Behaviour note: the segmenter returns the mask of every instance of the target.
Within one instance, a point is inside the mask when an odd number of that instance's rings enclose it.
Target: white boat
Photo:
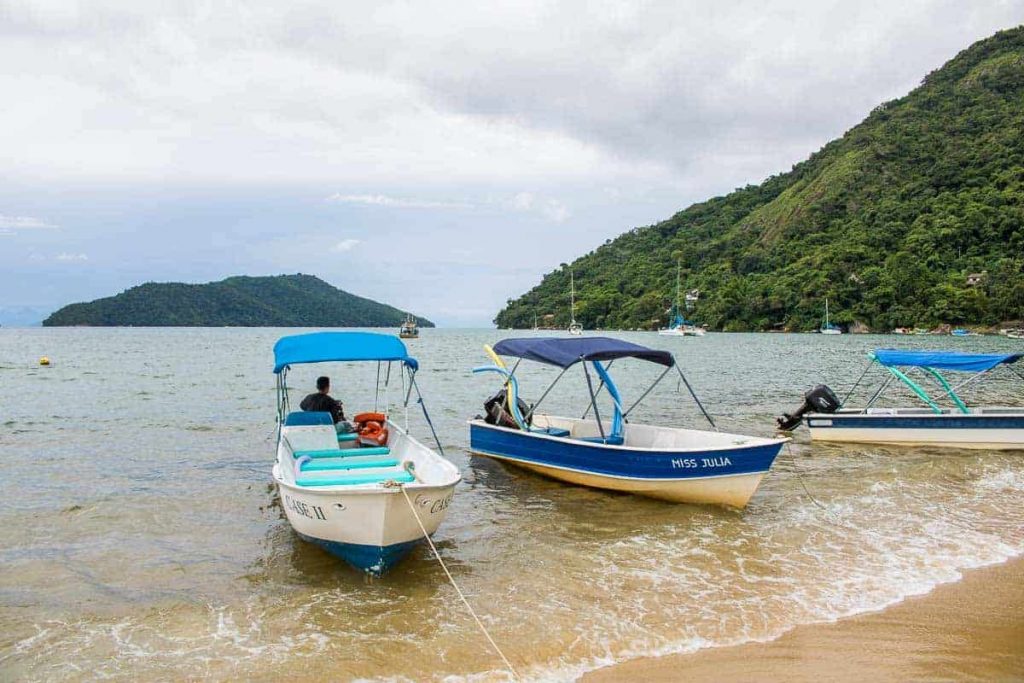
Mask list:
[[[411,314],[407,314],[405,321],[401,324],[399,332],[399,337],[404,339],[413,338],[418,338],[419,331],[416,319]]]
[[[681,313],[680,300],[681,285],[680,276],[680,266],[677,262],[677,271],[676,294],[675,300],[669,314],[669,323],[667,328],[663,328],[659,330],[659,335],[668,336],[694,336],[701,337],[705,335],[705,329],[686,319]]]
[[[583,334],[583,326],[575,320],[575,304],[574,281],[574,275],[572,271],[570,271],[571,285],[571,321],[567,330],[570,335],[579,336]]]
[[[910,351],[879,349],[870,354],[871,363],[882,367],[888,376],[863,408],[844,408],[828,387],[820,386],[805,395],[805,404],[792,415],[786,415],[779,419],[780,429],[788,430],[806,421],[812,440],[844,442],[922,445],[976,449],[1024,449],[1024,407],[969,407],[959,395],[958,390],[999,367],[1016,363],[1024,354],[973,354],[945,351]],[[885,390],[896,379],[924,403],[924,407],[874,407]],[[939,386],[944,395],[935,399],[909,375],[913,371]],[[940,371],[973,373],[954,387]],[[1024,379],[1020,374],[1009,368],[1011,374]],[[949,406],[940,405],[942,400],[948,400]]]
[[[841,328],[829,322],[829,311],[828,300],[826,297],[825,302],[825,314],[824,323],[819,330],[821,334],[830,335],[838,335],[842,334]]]
[[[283,337],[274,346],[279,430],[277,459],[272,472],[287,519],[299,537],[316,544],[370,575],[380,575],[408,554],[426,535],[432,535],[444,520],[461,475],[452,463],[411,436],[407,430],[409,402],[412,390],[423,405],[415,375],[418,365],[397,337],[363,332],[321,332]],[[387,395],[393,363],[398,363],[402,389],[405,429],[394,422],[386,404],[378,414],[378,399],[374,399],[374,411],[357,417],[362,428],[357,432],[339,435],[328,412],[290,412],[286,378],[291,365],[333,361],[377,361],[379,379],[376,395]],[[438,451],[443,452],[435,434]]]
[[[470,420],[470,451],[569,483],[641,495],[676,502],[714,504],[743,508],[756,490],[787,439],[757,437],[720,432],[696,396],[671,353],[605,337],[591,337],[580,339],[523,338],[503,340],[488,350],[495,365],[475,368],[473,373],[494,372],[503,376],[504,388],[485,403],[486,416]],[[715,431],[626,423],[630,411],[674,368]],[[562,417],[534,412],[568,368],[578,364],[584,370],[591,404],[582,418]],[[635,358],[664,366],[665,370],[629,409],[623,409],[619,392],[608,371],[612,360]],[[535,361],[563,369],[531,409],[518,398],[518,378],[505,367],[500,355]],[[596,394],[605,388],[613,403],[611,420],[601,420]],[[593,419],[585,419],[592,408]]]

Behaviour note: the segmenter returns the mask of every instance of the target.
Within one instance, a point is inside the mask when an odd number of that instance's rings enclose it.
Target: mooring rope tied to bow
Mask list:
[[[519,674],[493,638],[468,601],[447,567],[426,529],[405,487],[398,485],[433,553],[459,597],[485,637],[511,673],[514,679],[520,679]]]

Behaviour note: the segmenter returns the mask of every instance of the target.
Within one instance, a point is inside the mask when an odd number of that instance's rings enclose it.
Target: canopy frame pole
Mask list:
[[[846,405],[847,402],[851,397],[865,376],[872,367],[874,363],[870,362],[865,367],[863,371],[853,386],[846,395],[840,404],[840,408]]]
[[[970,412],[968,408],[943,376],[931,367],[923,367],[924,370],[938,381],[949,397],[956,405],[962,414],[967,414]]]
[[[445,453],[428,412],[415,378],[415,372],[410,372],[410,379],[411,385],[416,391],[418,400],[427,423],[440,453],[445,458]]]
[[[387,363],[387,369],[385,377],[385,381],[384,385],[385,391],[385,414],[390,413],[390,400],[389,389],[390,377],[392,365],[392,361],[389,360]]]
[[[599,396],[601,392],[605,385],[604,379],[602,378],[595,393],[595,396]],[[611,369],[615,359],[612,359],[605,368],[606,371]],[[586,419],[590,409],[589,405],[585,411],[581,418],[582,419]]]
[[[640,403],[670,371],[672,369],[671,366],[665,369],[630,407],[630,408],[623,413],[623,418],[625,421],[631,411],[640,404]]]
[[[929,396],[927,392],[911,379],[908,375],[897,368],[890,366],[886,366],[891,374],[902,381],[907,387],[931,408],[934,413],[941,414],[942,410],[940,406]]]
[[[995,368],[989,368],[970,377],[964,381],[952,387],[952,391],[958,391],[965,386],[973,382],[982,376],[992,371]],[[1011,369],[1012,374],[1016,374],[1016,372]]]
[[[677,361],[674,365],[681,379],[706,419],[715,431],[720,431],[719,429],[701,402],[679,366]]]
[[[886,379],[866,404],[864,409],[865,411],[873,405],[880,397],[884,391],[892,382],[895,377],[891,374],[889,374]]]
[[[376,374],[375,391],[374,408],[374,412],[379,412],[379,403],[380,383],[381,365],[381,361],[378,360],[377,363]]]
[[[596,398],[589,370],[584,359],[581,358],[581,364],[583,367],[591,400],[591,404],[594,409],[595,416],[600,434],[603,442],[607,442],[607,438],[601,420],[599,411],[596,402]]]
[[[404,422],[404,429],[408,435],[409,430],[409,418],[408,399],[408,395],[406,392],[406,373],[401,371],[406,369],[403,363],[400,367],[400,373],[402,385],[402,393],[405,397],[405,400],[403,404]]]
[[[558,375],[543,393],[541,396],[533,406],[532,405],[523,419],[528,423],[530,423],[534,412],[545,398],[571,366],[566,366]]]

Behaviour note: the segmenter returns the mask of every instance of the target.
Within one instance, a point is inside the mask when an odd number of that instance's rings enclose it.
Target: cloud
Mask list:
[[[532,193],[527,191],[518,193],[503,203],[506,207],[519,212],[533,212],[542,216],[547,220],[558,223],[565,222],[571,215],[569,208],[560,200],[551,198],[541,199]]]
[[[472,204],[457,202],[423,200],[388,196],[380,194],[374,195],[365,194],[357,195],[345,195],[337,193],[328,197],[328,201],[338,203],[367,205],[372,206],[429,209],[468,209],[473,208]]]
[[[336,243],[333,248],[333,251],[340,252],[346,252],[350,251],[362,242],[362,241],[358,239],[348,238]]]
[[[12,234],[16,232],[26,230],[55,229],[59,226],[47,222],[38,218],[27,216],[16,216],[0,215],[0,234]]]
[[[56,261],[71,262],[80,262],[88,260],[88,256],[84,253],[77,253],[61,252],[56,257]]]

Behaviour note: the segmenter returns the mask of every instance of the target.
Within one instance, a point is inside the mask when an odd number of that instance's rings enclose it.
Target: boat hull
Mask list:
[[[353,490],[349,491],[328,490],[324,491],[293,486],[281,478],[279,468],[275,465],[274,476],[288,521],[301,538],[319,545],[356,568],[373,575],[381,575],[403,559],[424,537],[416,517],[400,489]],[[455,483],[436,486],[407,485],[406,490],[428,535],[433,535],[445,518],[454,493]]]
[[[761,440],[753,446],[740,444],[703,449],[677,449],[633,448],[626,446],[613,446],[498,427],[473,420],[470,424],[471,449],[474,454],[497,459],[567,483],[635,494],[681,503],[716,504],[739,508],[746,507],[786,440]]]
[[[972,449],[986,449],[1009,450],[1024,449],[1024,411],[1016,414],[921,414],[909,415],[887,414],[809,414],[805,418],[812,440],[838,442],[891,444],[898,445],[923,445]]]

